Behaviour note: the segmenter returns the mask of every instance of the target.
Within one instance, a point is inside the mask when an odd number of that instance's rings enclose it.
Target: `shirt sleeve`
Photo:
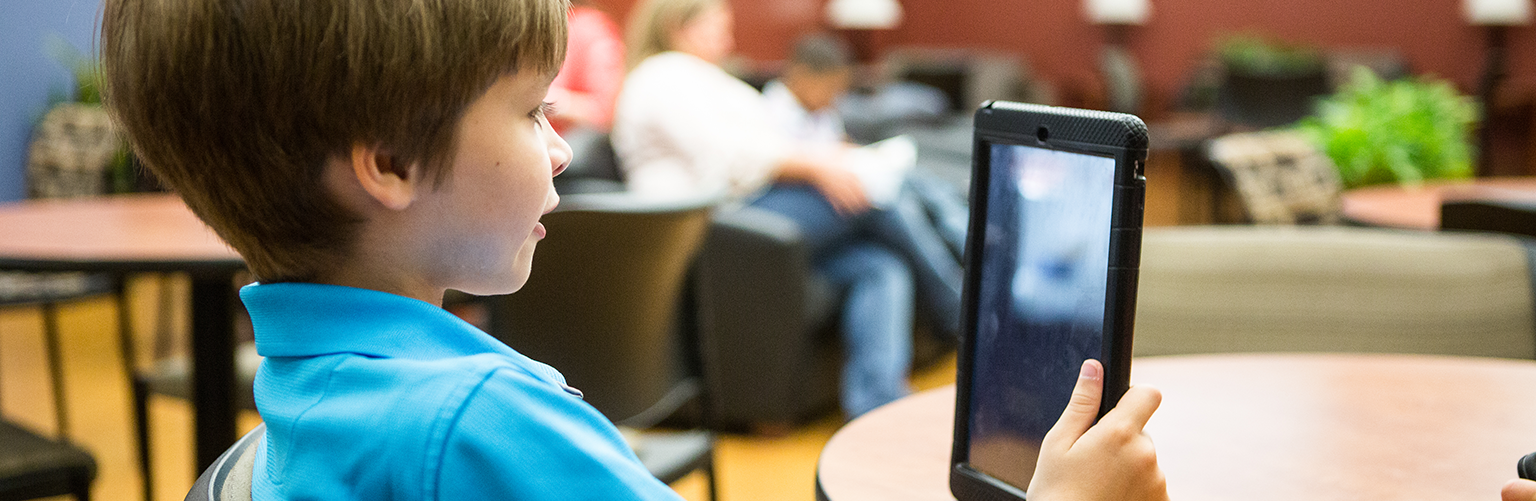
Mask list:
[[[586,86],[592,96],[596,106],[594,122],[604,129],[611,127],[617,95],[625,73],[624,58],[625,50],[617,27],[601,13],[597,13],[597,34],[587,49],[586,56]]]
[[[641,465],[608,420],[585,402],[549,383],[512,369],[497,369],[468,397],[446,437],[438,482],[437,499],[663,500],[676,501],[682,499]]]

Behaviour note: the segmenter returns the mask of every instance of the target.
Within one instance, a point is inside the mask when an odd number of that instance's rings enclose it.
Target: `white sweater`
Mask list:
[[[781,131],[772,125],[761,95],[752,87],[705,60],[680,52],[668,52],[649,57],[627,75],[617,101],[611,141],[626,173],[628,189],[646,197],[669,199],[720,194],[739,202],[764,188],[789,153],[790,143]]]

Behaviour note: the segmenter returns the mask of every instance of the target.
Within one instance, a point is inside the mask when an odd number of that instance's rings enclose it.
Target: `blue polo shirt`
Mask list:
[[[240,292],[254,325],[258,352],[266,357],[255,379],[255,400],[268,430],[255,458],[252,495],[255,500],[306,499],[324,500],[639,499],[679,499],[676,494],[646,471],[611,423],[567,386],[557,370],[522,355],[437,306],[409,298],[371,290],[302,283],[248,285]]]

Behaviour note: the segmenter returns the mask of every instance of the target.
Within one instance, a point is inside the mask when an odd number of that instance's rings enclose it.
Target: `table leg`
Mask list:
[[[192,334],[191,339],[193,374],[193,395],[196,460],[194,476],[213,463],[236,439],[236,407],[234,395],[235,388],[233,307],[235,299],[232,282],[233,276],[227,273],[197,273],[192,275]]]

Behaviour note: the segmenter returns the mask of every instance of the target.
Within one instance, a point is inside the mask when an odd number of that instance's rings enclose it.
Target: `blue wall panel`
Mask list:
[[[95,32],[101,4],[100,0],[0,0],[0,201],[14,201],[25,197],[25,165],[27,149],[34,124],[46,110],[50,90],[66,92],[73,88],[73,74],[48,52],[49,38],[61,38],[84,53],[93,54],[95,47]]]

